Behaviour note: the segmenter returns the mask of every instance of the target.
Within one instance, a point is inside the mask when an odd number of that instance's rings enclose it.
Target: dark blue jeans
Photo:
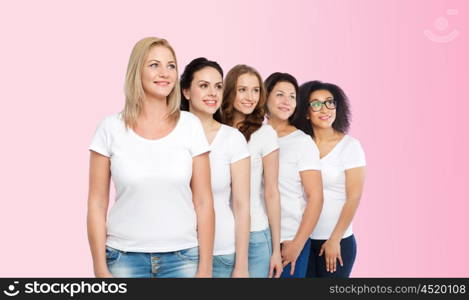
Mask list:
[[[340,243],[341,251],[341,256],[344,264],[343,268],[337,260],[337,270],[333,273],[327,272],[326,268],[325,259],[325,254],[319,257],[319,253],[322,245],[327,240],[315,240],[311,239],[311,249],[310,253],[307,273],[306,277],[309,278],[319,277],[336,278],[346,278],[350,277],[352,269],[356,256],[356,241],[353,234],[346,238],[342,239]]]
[[[307,270],[308,265],[308,261],[310,253],[311,245],[311,239],[308,239],[304,247],[300,253],[296,261],[294,273],[293,275],[290,274],[291,270],[291,263],[285,266],[281,275],[281,278],[305,278]]]

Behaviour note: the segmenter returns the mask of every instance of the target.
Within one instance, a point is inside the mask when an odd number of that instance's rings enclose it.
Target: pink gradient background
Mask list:
[[[2,143],[0,159],[1,193],[0,227],[2,242],[0,261],[0,277],[85,277],[93,275],[86,233],[86,207],[88,184],[88,145],[98,122],[105,116],[120,111],[123,106],[123,82],[129,55],[134,43],[146,36],[166,37],[177,51],[180,70],[193,58],[203,56],[219,61],[226,72],[237,63],[246,63],[256,67],[264,77],[275,71],[291,72],[300,82],[316,79],[336,83],[344,89],[351,99],[353,115],[351,134],[361,140],[367,154],[368,176],[360,208],[354,222],[354,229],[358,243],[358,255],[352,277],[469,277],[468,203],[469,197],[468,179],[469,79],[469,2],[452,0],[378,1],[374,0],[296,1],[210,1],[75,1],[2,1],[0,5],[0,24],[1,42],[0,69],[2,114],[0,121]],[[439,15],[449,19],[449,27],[442,35],[458,28],[460,36],[446,44],[432,42],[423,35],[424,29],[433,29],[434,21]],[[458,9],[458,16],[446,16],[446,9]]]

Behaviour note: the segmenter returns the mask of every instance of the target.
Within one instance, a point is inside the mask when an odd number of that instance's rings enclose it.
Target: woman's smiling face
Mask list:
[[[238,77],[236,87],[236,97],[233,104],[234,109],[240,113],[247,115],[251,114],[254,110],[259,102],[260,98],[260,83],[256,75],[249,73],[245,73]]]
[[[317,90],[310,94],[309,101],[309,111],[308,115],[312,126],[315,127],[324,129],[332,127],[336,117],[336,113],[335,104],[333,110],[325,106],[328,105],[332,108],[332,103],[335,103],[333,96],[328,90]]]

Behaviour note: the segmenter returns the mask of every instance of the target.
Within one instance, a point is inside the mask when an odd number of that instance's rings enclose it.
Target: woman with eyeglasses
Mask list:
[[[356,255],[356,241],[352,229],[352,221],[358,207],[364,185],[366,160],[364,152],[359,141],[347,134],[350,123],[350,110],[348,100],[342,89],[334,84],[317,81],[310,81],[301,85],[299,90],[300,100],[299,112],[293,123],[298,128],[311,135],[319,150],[320,156],[324,198],[323,208],[319,219],[311,237],[311,247],[307,277],[329,277],[346,278],[350,276]]]

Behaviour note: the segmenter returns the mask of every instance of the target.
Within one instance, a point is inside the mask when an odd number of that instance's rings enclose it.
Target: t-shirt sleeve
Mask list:
[[[96,152],[107,157],[111,157],[111,137],[109,125],[109,118],[106,118],[99,123],[96,130],[88,149]]]
[[[192,133],[190,138],[191,142],[190,146],[190,150],[192,157],[211,151],[201,123],[199,119],[198,118],[194,116],[191,123],[189,123],[189,126],[192,127],[191,133]]]
[[[321,170],[320,155],[318,149],[314,143],[314,142],[309,136],[305,136],[299,146],[298,152],[299,156],[298,165],[299,171],[312,170]]]
[[[248,145],[245,138],[238,130],[234,130],[231,136],[230,141],[230,150],[231,152],[230,163],[234,163],[240,160],[250,156]]]
[[[262,125],[266,127],[264,128],[263,128],[261,141],[262,143],[262,157],[264,157],[279,148],[277,133],[276,132],[271,126],[267,125]]]
[[[345,170],[360,167],[366,166],[365,154],[360,142],[354,138],[345,150],[344,153],[344,157],[343,159]]]

